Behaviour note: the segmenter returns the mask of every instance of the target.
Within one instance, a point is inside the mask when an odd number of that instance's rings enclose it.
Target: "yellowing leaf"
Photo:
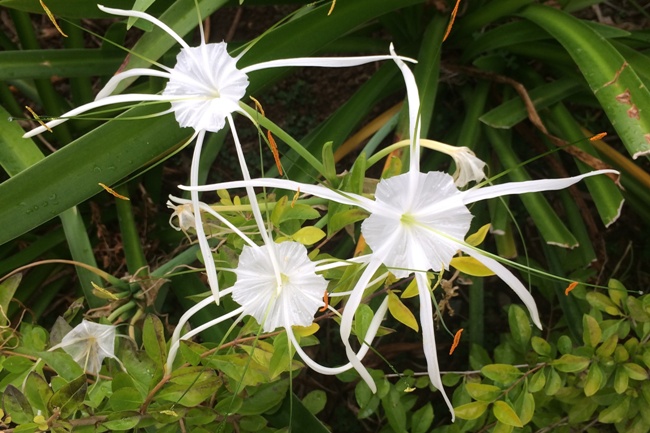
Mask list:
[[[465,256],[453,257],[451,261],[451,266],[464,273],[468,275],[482,277],[494,275],[494,272],[472,257]]]
[[[419,292],[419,290],[416,279],[414,278],[409,284],[402,294],[401,293],[401,298],[406,299],[418,296]]]
[[[419,329],[418,324],[413,314],[408,307],[406,307],[395,293],[389,290],[388,295],[388,308],[391,314],[395,319],[417,332]]]
[[[478,231],[470,235],[465,239],[466,243],[472,246],[477,246],[481,244],[484,240],[486,236],[489,231],[491,225],[489,223],[479,228]]]
[[[325,232],[318,228],[311,226],[302,228],[292,235],[292,239],[304,245],[310,245],[314,244],[322,239],[326,236]]]
[[[314,334],[318,331],[320,327],[317,323],[312,323],[312,324],[306,327],[298,326],[292,326],[292,328],[295,334],[299,335],[301,337],[306,337]]]
[[[511,426],[520,428],[524,426],[519,417],[511,406],[507,403],[503,401],[495,401],[493,408],[493,412],[496,418],[502,423]]]
[[[468,403],[455,408],[454,407],[454,412],[457,418],[468,420],[473,420],[479,418],[486,410],[488,406],[488,403],[483,401],[473,401],[475,402]]]

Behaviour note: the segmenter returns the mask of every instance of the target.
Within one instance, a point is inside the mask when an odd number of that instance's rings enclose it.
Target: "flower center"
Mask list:
[[[290,280],[289,276],[283,273],[280,273],[280,283],[276,288],[276,296],[279,296],[282,290],[282,288],[288,284]]]
[[[400,222],[406,226],[411,226],[415,225],[417,221],[415,217],[409,213],[403,213],[400,219]]]

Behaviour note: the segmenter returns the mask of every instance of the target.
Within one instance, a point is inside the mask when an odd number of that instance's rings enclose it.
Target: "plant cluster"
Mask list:
[[[611,278],[607,288],[598,285],[600,266],[620,245],[604,246],[593,215],[608,227],[620,217],[625,196],[638,216],[648,215],[648,174],[593,133],[601,130],[614,131],[633,159],[644,159],[650,149],[647,37],[646,32],[606,26],[570,15],[591,1],[567,1],[558,8],[522,0],[449,4],[391,0],[303,5],[248,43],[215,42],[207,18],[226,1],[110,1],[96,7],[85,2],[0,0],[13,27],[1,41],[0,108],[8,117],[0,133],[0,161],[9,178],[0,185],[1,201],[16,204],[0,211],[3,277],[0,281],[0,428],[9,431],[327,431],[317,414],[337,431],[354,429],[324,414],[346,398],[361,429],[401,432],[522,431],[650,431],[650,423],[642,408],[650,402],[650,389],[644,386],[650,366],[650,298],[630,296],[622,283]],[[288,134],[265,108],[265,86],[289,67],[347,68],[375,64],[378,71],[324,123],[299,140]],[[493,275],[517,295],[507,303],[509,330],[489,354],[486,307],[497,299],[484,289]],[[40,12],[66,41],[61,53],[40,50],[27,12]],[[406,328],[423,359],[403,368],[399,358],[384,358],[380,342],[396,340]],[[98,264],[92,247],[108,246],[106,220],[114,220],[124,261],[122,269]],[[101,48],[85,48],[82,26],[87,18],[125,17],[94,35]],[[469,358],[457,372],[445,371],[450,362],[439,349],[452,339],[450,355],[460,346]],[[97,234],[87,232],[86,200],[99,192],[115,198],[114,205],[91,205],[89,214]],[[60,97],[48,77],[55,73],[70,77],[71,106]],[[190,167],[174,166],[175,180],[167,180],[165,169],[192,144]],[[34,122],[25,131],[12,119],[25,117],[16,100],[29,100]],[[371,107],[398,91],[406,100],[378,115]],[[235,181],[215,173],[221,153],[234,162]],[[131,25],[145,31],[131,48],[120,48]],[[254,134],[239,134],[234,113],[251,123]],[[143,219],[142,198],[165,211]],[[74,279],[65,271],[72,264],[77,270],[78,291],[62,288]],[[325,392],[327,375],[348,389]],[[576,188],[584,179],[596,212]],[[96,95],[88,76],[104,75]],[[61,305],[49,308],[58,292],[69,295]],[[558,190],[553,205],[539,193]],[[617,274],[625,254],[613,270],[602,267],[600,273]],[[369,114],[376,118],[350,136]],[[547,309],[562,312],[559,320],[547,316]],[[566,105],[586,107],[574,115]],[[59,149],[44,157],[42,146]],[[91,66],[74,63],[93,57]],[[374,54],[349,56],[347,50]],[[532,234],[541,241],[521,242]]]

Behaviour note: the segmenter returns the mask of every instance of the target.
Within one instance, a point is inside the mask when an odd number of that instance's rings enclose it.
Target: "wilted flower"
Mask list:
[[[159,114],[173,112],[180,126],[193,128],[195,132],[188,142],[196,138],[189,183],[195,187],[198,183],[198,171],[200,155],[205,133],[219,131],[228,123],[232,131],[238,157],[244,179],[250,179],[243,152],[233,122],[232,113],[239,112],[250,118],[239,105],[240,99],[245,95],[248,84],[248,73],[269,68],[306,66],[321,67],[350,67],[392,58],[394,56],[383,55],[358,57],[300,58],[274,60],[251,65],[238,69],[237,63],[245,52],[236,57],[229,55],[226,43],[205,43],[201,27],[201,44],[197,47],[191,47],[167,25],[151,15],[143,12],[110,8],[98,5],[102,11],[115,15],[138,18],[151,22],[174,38],[182,47],[175,66],[171,68],[158,64],[162,70],[136,68],[119,73],[112,77],[93,102],[83,105],[64,114],[59,118],[25,133],[24,138],[39,134],[76,116],[96,108],[119,103],[153,101],[171,103],[171,108]],[[111,95],[121,81],[136,76],[152,76],[169,79],[162,95],[140,94]],[[219,286],[210,248],[205,235],[199,210],[199,200],[197,192],[192,192],[191,196],[195,220],[196,234],[204,260],[211,289],[218,304]],[[256,206],[249,190],[247,194],[251,197],[251,206]]]
[[[60,343],[49,349],[50,350],[62,349],[67,353],[86,371],[92,374],[96,375],[101,368],[101,364],[106,357],[115,359],[121,365],[121,361],[115,356],[114,349],[116,334],[116,328],[112,325],[104,325],[84,320],[64,336]]]

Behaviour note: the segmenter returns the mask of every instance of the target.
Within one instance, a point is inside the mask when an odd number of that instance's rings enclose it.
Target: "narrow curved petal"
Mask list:
[[[419,160],[420,158],[420,128],[421,124],[420,113],[420,102],[419,93],[415,79],[412,72],[399,56],[397,56],[391,42],[390,49],[391,57],[397,65],[401,72],[404,80],[407,92],[409,123],[409,131],[411,143],[411,152],[409,173],[420,173],[420,168]]]
[[[172,370],[173,363],[180,346],[180,340],[186,340],[211,327],[231,318],[242,314],[243,308],[241,307],[217,318],[203,324],[184,335],[180,339],[174,340],[170,346],[169,354],[166,365],[166,370],[169,374]]]
[[[117,9],[103,6],[104,5],[98,5],[98,8],[104,12],[107,13],[120,16],[133,17],[140,18],[150,22],[158,27],[167,33],[179,43],[182,47],[189,48],[189,45],[174,31],[168,26],[164,23],[156,18],[146,13],[137,11]]]
[[[340,330],[341,338],[346,350],[346,354],[353,367],[367,384],[372,392],[376,393],[377,389],[374,381],[353,350],[349,340],[351,335],[354,316],[361,302],[365,290],[371,278],[382,263],[382,257],[375,256],[368,264],[353,289],[351,294],[346,303],[344,311],[341,320]]]
[[[406,62],[418,63],[413,59],[399,56],[383,55],[377,55],[373,56],[351,57],[337,57],[325,58],[313,57],[295,58],[274,60],[260,63],[248,66],[240,69],[245,73],[271,68],[284,67],[327,67],[338,68],[358,66],[378,61],[389,60],[397,58]]]
[[[258,178],[249,180],[225,182],[199,186],[197,187],[180,185],[179,188],[183,190],[212,191],[247,187],[265,187],[285,189],[295,191],[300,190],[300,192],[334,201],[343,204],[361,207],[370,212],[376,210],[375,202],[362,196],[352,193],[335,190],[318,185],[313,185],[284,179],[264,178]]]
[[[461,250],[481,263],[491,270],[513,290],[519,297],[527,308],[531,316],[533,323],[541,330],[542,326],[537,307],[534,299],[530,293],[520,281],[510,271],[497,261],[480,253],[479,251],[463,246],[459,246]]]
[[[558,190],[563,189],[576,183],[587,177],[604,174],[620,174],[617,170],[605,169],[603,170],[598,170],[572,177],[560,179],[550,179],[534,180],[519,182],[512,182],[468,190],[463,192],[463,203],[468,204],[487,199],[508,195],[547,191]]]
[[[219,304],[219,285],[217,273],[212,254],[204,229],[200,210],[201,208],[198,191],[190,191],[191,199],[195,221],[196,236],[199,244],[208,279],[209,285],[217,305]],[[198,131],[191,165],[190,180],[192,185],[198,185],[199,165],[201,151],[206,131]]]
[[[285,328],[288,336],[301,359],[310,368],[322,374],[329,375],[336,375],[349,370],[354,366],[349,362],[343,366],[335,367],[327,367],[317,363],[308,356],[300,346],[290,326]],[[355,355],[355,359],[362,360],[368,352],[370,347],[367,343],[373,341],[378,331],[388,308],[388,298],[386,297],[375,314],[370,324],[362,345],[358,352]]]
[[[427,364],[428,375],[433,386],[440,391],[449,409],[452,416],[452,423],[455,419],[454,408],[445,392],[440,373],[439,363],[437,357],[434,327],[433,320],[432,299],[425,273],[420,272],[416,272],[415,276],[418,287],[420,306],[420,320],[422,329],[423,341],[423,348]]]
[[[48,122],[43,126],[38,127],[24,134],[22,138],[29,138],[42,133],[56,126],[65,122],[71,118],[96,108],[119,103],[155,101],[164,102],[170,102],[170,98],[161,95],[141,94],[127,94],[123,95],[115,95],[106,97],[100,100],[94,101],[83,105],[63,114],[60,118]]]
[[[171,75],[168,71],[160,71],[152,69],[140,68],[135,68],[127,71],[121,72],[113,76],[100,91],[95,97],[95,101],[108,97],[117,87],[122,80],[132,77],[145,76],[149,76],[165,78],[169,79]]]

